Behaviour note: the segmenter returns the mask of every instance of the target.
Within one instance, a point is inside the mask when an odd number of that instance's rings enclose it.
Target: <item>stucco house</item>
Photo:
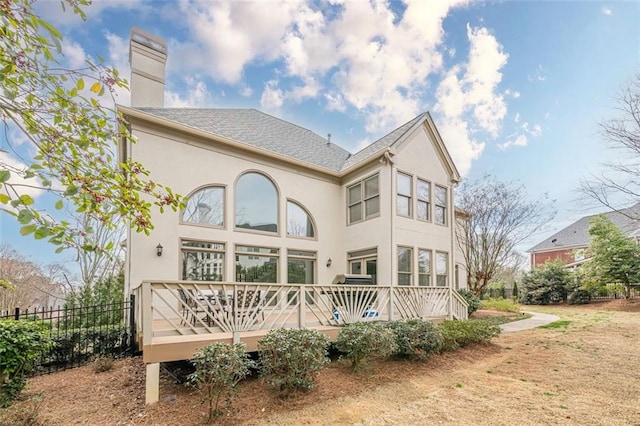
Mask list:
[[[589,259],[587,251],[591,238],[588,232],[591,220],[599,214],[584,216],[575,222],[542,241],[528,250],[531,257],[531,269],[539,266],[550,260],[559,260],[568,267],[577,267]],[[640,202],[630,207],[616,211],[601,213],[606,217],[624,233],[637,242],[640,242],[640,221],[634,218],[640,217]]]
[[[453,289],[466,286],[456,258],[454,189],[461,178],[429,114],[423,113],[353,155],[329,139],[294,124],[253,109],[197,109],[163,108],[166,45],[161,39],[134,28],[130,44],[131,78],[131,107],[119,106],[137,143],[119,145],[119,159],[131,158],[145,165],[154,180],[169,185],[174,191],[189,196],[184,211],[153,215],[154,230],[150,237],[129,231],[125,271],[126,291],[136,295],[136,324],[147,370],[147,402],[157,401],[158,362],[190,358],[196,348],[215,341],[244,342],[250,351],[269,329],[281,327],[313,327],[334,338],[341,324],[357,321],[409,318],[467,318],[466,304]],[[348,284],[349,280],[360,279],[369,274],[372,282],[365,285]]]

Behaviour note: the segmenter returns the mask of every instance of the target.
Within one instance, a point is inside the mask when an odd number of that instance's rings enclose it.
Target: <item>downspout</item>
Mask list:
[[[390,203],[389,201],[390,209],[390,246],[391,256],[389,283],[390,287],[389,302],[389,320],[392,321],[394,316],[394,292],[395,288],[394,281],[394,272],[397,267],[397,254],[395,248],[395,222],[394,203],[395,197],[393,196],[394,190],[394,178],[395,174],[394,172],[396,168],[393,160],[391,151],[388,147],[380,159],[381,162],[390,166],[390,189],[389,193]]]
[[[449,262],[450,264],[449,284],[449,319],[453,319],[453,300],[454,296],[453,293],[454,289],[453,282],[454,277],[452,276],[455,268],[456,250],[456,228],[457,224],[455,216],[454,190],[456,186],[456,183],[452,181],[451,186],[450,196],[448,201],[450,205],[449,210],[451,234],[451,254]]]

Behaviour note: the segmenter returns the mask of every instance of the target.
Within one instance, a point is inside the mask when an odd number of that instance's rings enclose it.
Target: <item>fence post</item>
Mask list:
[[[16,306],[14,314],[14,318],[16,321],[19,320],[20,314],[20,309],[21,308],[17,307]]]
[[[130,297],[129,308],[129,325],[130,345],[131,353],[138,353],[137,336],[137,332],[135,318],[135,295],[131,293]]]
[[[306,328],[306,290],[305,285],[301,285],[299,289],[298,302],[298,329],[302,329]]]

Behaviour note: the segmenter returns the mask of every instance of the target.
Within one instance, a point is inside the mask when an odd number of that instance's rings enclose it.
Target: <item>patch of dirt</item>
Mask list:
[[[493,317],[499,316],[504,317],[517,315],[516,313],[512,312],[500,311],[485,309],[479,309],[472,314],[470,318],[474,319],[478,318]]]
[[[222,424],[267,424],[288,425],[311,424],[475,424],[479,425],[520,424],[630,425],[640,423],[640,319],[637,301],[610,301],[602,304],[573,307],[546,307],[544,312],[551,312],[571,322],[567,328],[554,330],[539,329],[499,336],[493,345],[468,348],[452,353],[433,357],[426,362],[386,361],[374,362],[366,372],[355,373],[344,363],[334,362],[320,373],[317,386],[313,391],[284,400],[274,395],[258,377],[242,382],[233,414],[220,420]],[[111,371],[95,374],[90,366],[30,379],[25,400],[14,405],[18,408],[28,406],[30,397],[42,395],[38,419],[42,425],[134,425],[143,424],[184,426],[203,424],[206,419],[206,409],[192,389],[176,384],[166,374],[161,377],[160,402],[152,407],[144,406],[144,366],[140,358],[118,360]]]

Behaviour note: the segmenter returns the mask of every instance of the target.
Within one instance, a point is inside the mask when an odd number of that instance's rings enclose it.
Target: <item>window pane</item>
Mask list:
[[[397,190],[398,194],[404,195],[410,198],[412,190],[411,190],[412,180],[410,176],[399,173],[397,175]]]
[[[428,207],[428,203],[422,201],[418,201],[417,206],[417,215],[418,219],[427,220],[429,220]]]
[[[350,273],[353,274],[362,274],[362,261],[360,260],[356,260],[358,261],[352,261],[350,264]]]
[[[446,206],[446,189],[442,187],[436,186],[435,192],[436,204],[444,206]]]
[[[430,283],[431,277],[431,275],[429,274],[419,274],[419,281],[418,285],[421,286],[431,286],[431,281]]]
[[[366,201],[365,200],[366,214],[366,218],[370,217],[379,213],[379,197],[375,197],[370,199]]]
[[[278,258],[276,257],[253,256],[243,255],[236,255],[236,282],[252,282],[277,283],[277,272]]]
[[[398,194],[397,199],[397,214],[400,215],[406,216],[410,216],[410,198],[405,197]]]
[[[359,203],[354,205],[349,208],[349,223],[350,223],[361,220],[362,218],[362,205],[363,204]]]
[[[417,185],[417,196],[419,200],[422,200],[428,202],[430,199],[430,183],[420,180],[418,180]]]
[[[445,210],[443,207],[437,206],[435,208],[435,219],[436,223],[442,224],[446,224],[445,217]]]
[[[224,208],[224,188],[216,187],[208,187],[200,190],[193,194],[188,200],[182,218],[184,222],[195,223],[218,226],[223,226]]]
[[[276,248],[259,247],[251,246],[236,246],[235,250],[237,251],[235,252],[257,253],[262,254],[273,254],[277,255],[279,250]]]
[[[288,256],[305,257],[315,258],[317,253],[310,251],[292,250],[288,250]]]
[[[436,278],[436,285],[439,286],[447,286],[447,275],[437,275]]]
[[[371,275],[373,284],[377,284],[377,260],[375,259],[368,259],[370,260],[366,260],[366,273],[367,275]]]
[[[426,250],[419,250],[418,255],[418,263],[419,273],[429,273],[431,269],[431,252]]]
[[[401,285],[406,286],[411,285],[411,274],[403,273],[399,273],[398,276],[398,285]]]
[[[365,191],[365,198],[369,198],[375,196],[379,194],[379,190],[378,175],[376,175],[364,181]]]
[[[224,258],[224,254],[218,253],[199,251],[182,250],[182,279],[194,281],[223,281]]]
[[[358,202],[362,200],[361,191],[361,184],[359,183],[348,189],[349,195],[349,205],[351,205]]]
[[[278,198],[276,189],[274,185],[269,179],[262,175],[257,173],[247,173],[241,177],[236,186],[236,227],[275,233],[278,233],[278,223],[277,219],[278,209]]]
[[[398,250],[398,272],[406,272],[411,273],[411,263],[412,249],[404,247],[400,247]]]
[[[314,273],[315,260],[297,259],[288,258],[288,275],[287,282],[291,284],[315,284]]]
[[[438,252],[437,254],[436,252],[436,273],[439,274],[446,274],[447,272],[447,260],[448,256],[447,253],[442,253]]]
[[[315,235],[311,219],[303,208],[297,204],[289,201],[287,204],[287,235],[292,236],[313,238]]]
[[[196,241],[182,240],[182,247],[198,248],[214,250],[219,251],[224,251],[224,244],[218,243],[206,242]]]

